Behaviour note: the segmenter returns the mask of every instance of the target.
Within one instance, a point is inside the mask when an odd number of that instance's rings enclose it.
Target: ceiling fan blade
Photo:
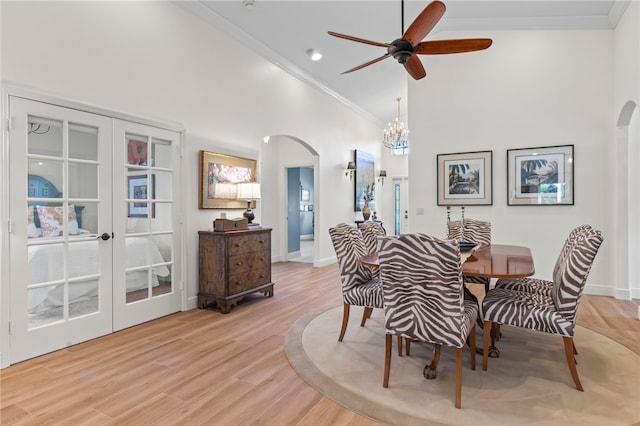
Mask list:
[[[375,46],[384,47],[392,47],[394,46],[387,43],[382,43],[368,40],[351,36],[334,32],[328,30],[328,34],[332,36],[358,42]]]
[[[426,71],[418,56],[413,55],[403,64],[408,73],[416,80],[423,79],[426,75]]]
[[[477,38],[475,39],[463,39],[441,40],[426,41],[419,43],[415,52],[417,54],[423,54],[430,55],[441,54],[462,53],[487,49],[492,45],[492,40],[487,38]]]
[[[437,0],[430,3],[416,18],[405,32],[402,38],[411,43],[412,46],[415,46],[422,41],[427,34],[432,30],[442,17],[446,10],[445,4]]]
[[[389,57],[390,56],[387,52],[387,54],[357,66],[341,73],[342,74],[350,73],[354,71],[356,71],[365,67],[373,64]]]

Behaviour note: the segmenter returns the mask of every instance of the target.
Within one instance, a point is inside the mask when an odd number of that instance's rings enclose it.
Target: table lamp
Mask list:
[[[261,198],[260,189],[260,183],[250,182],[252,183],[237,183],[237,200],[247,200],[247,209],[242,215],[247,218],[249,224],[251,224],[255,216],[251,209],[251,202]]]

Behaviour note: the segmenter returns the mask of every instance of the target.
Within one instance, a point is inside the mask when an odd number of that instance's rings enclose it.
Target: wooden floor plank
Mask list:
[[[249,297],[225,315],[213,309],[196,309],[178,313],[12,366],[0,371],[0,424],[6,425],[55,424],[66,425],[103,424],[170,425],[244,424],[285,425],[346,425],[369,426],[377,423],[344,408],[321,395],[303,381],[290,366],[284,352],[284,339],[290,326],[303,314],[321,307],[339,306],[342,302],[337,264],[316,268],[304,263],[284,262],[273,264],[274,297],[266,298],[261,295]],[[578,323],[626,342],[640,342],[640,321],[636,318],[639,301],[624,301],[606,297],[585,295],[582,299],[578,315]],[[359,318],[353,317],[347,332],[359,322]]]

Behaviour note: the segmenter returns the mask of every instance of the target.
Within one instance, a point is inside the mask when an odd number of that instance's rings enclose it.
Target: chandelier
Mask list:
[[[388,128],[384,130],[383,145],[388,148],[393,149],[406,147],[408,143],[408,138],[409,130],[405,126],[405,125],[400,119],[400,97],[396,98],[398,104],[398,113],[393,123],[389,123]]]

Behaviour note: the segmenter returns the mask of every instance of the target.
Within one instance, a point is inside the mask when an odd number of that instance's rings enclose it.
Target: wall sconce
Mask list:
[[[351,181],[353,179],[353,175],[356,168],[355,166],[355,162],[351,161],[349,161],[345,172],[345,176],[349,176]]]
[[[387,176],[387,174],[386,170],[380,170],[378,181],[379,183],[380,181],[381,185],[384,185],[384,180]]]

